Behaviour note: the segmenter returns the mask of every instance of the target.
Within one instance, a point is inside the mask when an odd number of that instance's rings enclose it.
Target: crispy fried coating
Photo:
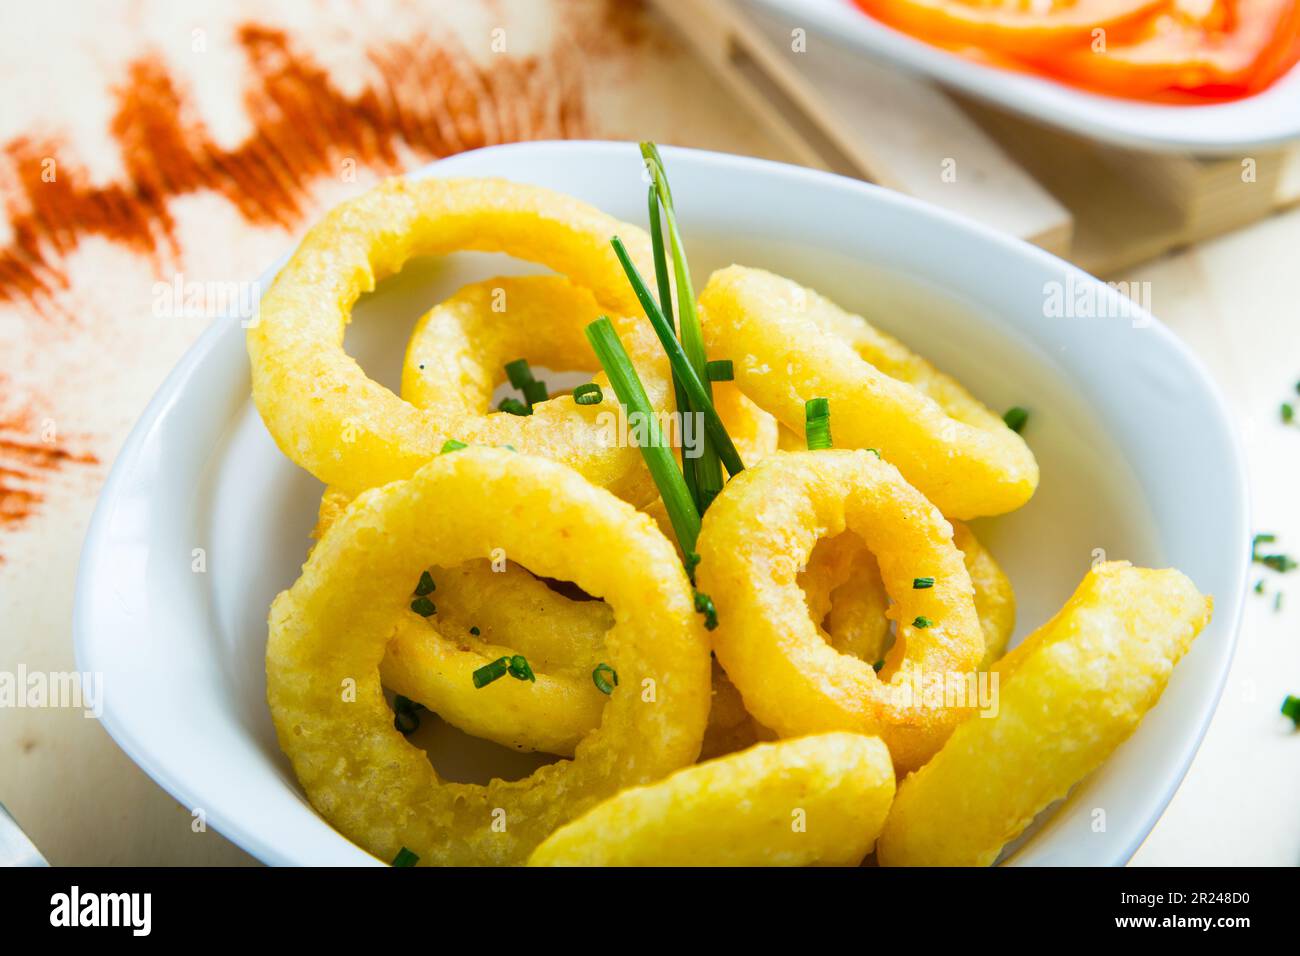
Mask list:
[[[447,438],[479,443],[480,435],[461,422],[454,435],[439,412],[420,410],[369,378],[343,348],[344,332],[357,298],[414,256],[440,255],[459,250],[502,252],[552,267],[592,293],[595,302],[614,317],[639,315],[639,307],[609,244],[610,235],[619,234],[641,268],[650,268],[649,240],[641,230],[618,221],[573,198],[538,187],[497,180],[428,178],[420,180],[392,179],[331,211],[308,232],[261,302],[258,320],[248,332],[254,402],[282,452],[324,482],[352,493],[408,476],[439,452]],[[557,442],[534,448],[531,434],[516,448],[555,456],[577,468],[591,481],[639,503],[650,500],[654,489],[636,450]],[[564,410],[566,426],[583,433],[600,408],[569,404]]]
[[[521,864],[547,834],[622,789],[656,780],[697,759],[710,707],[709,647],[682,565],[651,519],[565,466],[537,457],[488,448],[470,448],[437,457],[408,480],[373,489],[354,501],[314,547],[298,581],[272,604],[267,655],[268,699],[280,743],[313,805],[344,835],[382,860],[391,860],[403,845],[419,855],[421,865]],[[609,662],[622,679],[606,705],[600,725],[578,744],[573,760],[545,766],[523,780],[478,786],[441,781],[425,754],[397,732],[381,686],[380,667],[396,620],[422,567],[453,566],[488,557],[497,548],[538,573],[574,581],[588,593],[608,599],[616,620],[605,639]]]
[[[700,589],[711,595],[718,613],[714,652],[755,718],[784,738],[837,729],[881,735],[900,770],[917,768],[935,752],[967,711],[942,704],[944,684],[974,672],[985,650],[970,579],[947,520],[888,464],[867,451],[830,450],[810,452],[778,452],[729,481],[705,515],[698,546],[701,559],[696,573]],[[818,539],[847,531],[857,534],[875,556],[886,591],[894,602],[887,613],[897,624],[897,639],[879,676],[869,663],[838,652],[826,642],[811,619],[797,577]],[[911,586],[917,576],[934,576],[935,587],[919,591]],[[930,705],[938,687],[940,706]]]
[[[994,862],[1005,845],[1021,833],[1045,807],[1063,796],[1128,738],[1160,698],[1173,669],[1210,618],[1213,604],[1180,571],[1134,568],[1126,562],[1108,562],[1091,571],[1059,613],[999,661],[991,672],[999,676],[997,716],[973,717],[958,727],[940,752],[919,771],[902,781],[879,845],[878,858],[882,865],[984,866]]]
[[[896,786],[888,749],[879,739],[841,731],[764,744],[682,770],[655,784],[625,790],[552,834],[528,860],[531,866],[747,866],[856,865],[869,852],[885,819]]]
[[[840,448],[873,448],[898,467],[906,479],[949,517],[964,519],[1007,512],[1025,504],[1037,486],[1038,464],[1023,439],[954,380],[860,317],[846,312],[812,290],[763,270],[732,266],[714,273],[699,299],[709,351],[731,357],[740,390],[796,433],[803,432],[806,400],[819,396],[831,400],[834,439]]]

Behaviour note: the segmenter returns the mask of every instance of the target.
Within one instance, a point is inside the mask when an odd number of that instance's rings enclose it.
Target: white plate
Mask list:
[[[1227,103],[1200,105],[1164,105],[1096,95],[1047,79],[979,64],[932,46],[882,24],[866,15],[849,0],[748,0],[774,12],[791,25],[809,27],[855,50],[929,76],[950,86],[1036,120],[1103,141],[1150,150],[1224,154],[1300,139],[1300,68],[1294,68],[1267,90],[1251,97]]]
[[[1199,363],[1167,329],[1142,314],[1131,319],[1045,318],[1045,283],[1081,282],[1112,309],[1121,301],[1114,291],[1040,250],[891,192],[833,175],[746,158],[674,149],[665,153],[697,277],[732,261],[779,270],[866,314],[959,376],[993,407],[1027,404],[1034,411],[1026,434],[1041,463],[1042,487],[1027,508],[977,527],[1018,588],[1022,635],[1059,608],[1103,548],[1107,557],[1181,568],[1218,600],[1215,619],[1175,674],[1162,703],[1130,741],[1065,803],[1013,857],[1020,863],[1117,864],[1129,858],[1174,793],[1215,707],[1231,657],[1245,583],[1248,524],[1242,460],[1219,397]],[[306,552],[321,485],[278,453],[251,403],[243,332],[236,321],[221,321],[206,332],[166,381],[129,437],[103,490],[82,554],[73,619],[78,666],[104,675],[104,725],[129,755],[183,804],[205,811],[207,823],[262,860],[282,865],[373,862],[311,811],[275,741],[265,701],[263,660],[267,609],[274,594],[294,581]],[[637,150],[630,144],[570,142],[495,147],[442,161],[416,175],[494,175],[554,187],[631,221],[643,220],[645,192]],[[409,267],[359,305],[347,347],[380,381],[394,382],[403,344],[419,312],[466,281],[499,273],[512,262],[498,256],[458,255]],[[502,764],[480,745],[447,730],[435,739],[436,765],[461,779],[480,779]],[[1094,833],[1092,809],[1106,809],[1107,829]],[[192,570],[195,548],[205,549],[206,571]]]

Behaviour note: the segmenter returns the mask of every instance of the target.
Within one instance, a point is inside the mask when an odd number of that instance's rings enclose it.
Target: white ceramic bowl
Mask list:
[[[1223,103],[1176,105],[1129,100],[1090,93],[1046,78],[983,65],[928,44],[867,17],[851,0],[748,0],[756,6],[767,9],[786,23],[807,27],[855,51],[926,76],[1032,119],[1111,143],[1148,150],[1229,154],[1252,148],[1265,148],[1300,139],[1300,67],[1294,68],[1268,89],[1254,96]]]
[[[1160,814],[1189,765],[1217,701],[1229,664],[1245,586],[1248,519],[1242,460],[1218,395],[1200,364],[1168,330],[1142,313],[1131,319],[1045,317],[1045,289],[1067,281],[1096,292],[1101,308],[1119,309],[1117,293],[1038,249],[888,191],[820,172],[727,155],[669,149],[666,158],[696,277],[735,260],[787,274],[860,311],[958,376],[995,409],[1021,403],[1033,409],[1026,436],[1041,462],[1042,486],[1027,508],[976,525],[1018,589],[1022,635],[1056,611],[1099,555],[1182,569],[1217,600],[1215,619],[1177,670],[1162,702],[1128,743],[1040,824],[1010,858],[1023,863],[1119,864],[1128,859]],[[130,435],[104,488],[83,549],[73,615],[78,667],[104,675],[104,726],[131,757],[185,806],[204,809],[209,824],[262,860],[278,864],[373,863],[313,812],[276,744],[265,700],[263,660],[267,609],[275,593],[294,581],[307,549],[321,486],[278,452],[251,403],[243,332],[237,321],[220,321],[205,333],[169,377]],[[572,142],[511,145],[460,155],[419,171],[420,176],[501,176],[569,192],[631,222],[643,222],[645,191],[637,149],[631,144]],[[503,257],[477,254],[413,264],[359,304],[347,347],[378,380],[395,383],[404,341],[420,312],[467,281],[527,268]],[[503,764],[450,730],[434,741],[437,766],[457,779],[480,779]],[[1092,810],[1106,810],[1106,831],[1094,832]],[[205,549],[206,571],[193,571],[195,548]]]

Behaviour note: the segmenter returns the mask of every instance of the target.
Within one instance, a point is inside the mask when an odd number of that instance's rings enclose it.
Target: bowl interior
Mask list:
[[[1177,672],[1163,703],[1113,759],[1043,819],[1010,860],[1028,863],[1119,863],[1128,858],[1167,802],[1194,752],[1227,671],[1244,577],[1245,505],[1238,453],[1215,395],[1204,374],[1166,330],[1143,317],[1051,318],[1043,305],[1048,282],[1087,281],[1107,303],[1115,293],[1037,251],[885,192],[827,175],[734,157],[674,150],[667,157],[697,282],[731,261],[768,268],[811,286],[894,334],[956,376],[993,409],[1024,405],[1032,411],[1025,433],[1043,469],[1040,489],[1029,505],[1012,515],[975,522],[975,529],[1012,578],[1019,604],[1017,640],[1057,610],[1095,559],[1179,567],[1219,600],[1215,620]],[[163,387],[118,460],[88,538],[79,586],[76,626],[80,667],[106,673],[105,724],[135,760],[190,808],[203,808],[214,827],[269,863],[339,863],[371,860],[319,819],[305,801],[276,743],[265,701],[266,612],[274,595],[294,581],[309,545],[322,485],[279,454],[251,404],[242,330],[232,321],[210,331]],[[500,175],[568,191],[629,222],[644,222],[644,187],[634,146],[572,143],[502,147],[459,156],[423,171],[421,175]],[[395,388],[406,340],[419,314],[470,280],[538,270],[498,255],[463,254],[412,263],[359,304],[346,346],[372,377]],[[440,770],[459,780],[523,775],[539,761],[481,744],[433,721],[422,739]]]

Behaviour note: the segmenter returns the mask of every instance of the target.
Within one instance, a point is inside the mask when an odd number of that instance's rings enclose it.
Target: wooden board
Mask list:
[[[846,51],[757,6],[724,0],[658,0],[658,5],[724,83],[784,143],[806,163],[857,176],[963,214],[1044,247],[1104,276],[1253,222],[1300,201],[1300,149],[1276,149],[1215,158],[1148,153],[1104,145],[1012,115]]]

